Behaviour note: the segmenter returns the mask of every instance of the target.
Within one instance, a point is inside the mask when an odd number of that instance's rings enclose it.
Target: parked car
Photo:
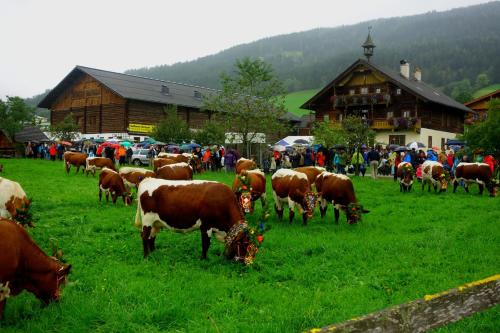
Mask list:
[[[148,149],[137,149],[133,151],[133,154],[131,160],[134,165],[138,166],[145,165],[149,165],[150,162],[148,156]]]

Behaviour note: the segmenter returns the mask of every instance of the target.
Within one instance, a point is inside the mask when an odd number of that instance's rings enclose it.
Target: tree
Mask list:
[[[375,138],[375,133],[364,120],[358,117],[354,116],[347,116],[342,122],[342,128],[344,129],[346,136],[346,144],[350,147],[355,147],[359,150],[362,144],[372,145]]]
[[[53,137],[60,139],[60,140],[71,141],[77,138],[79,134],[79,129],[80,129],[78,125],[75,121],[72,114],[68,114],[63,120],[63,121],[57,124],[50,127],[50,131]]]
[[[467,79],[463,79],[465,80],[459,81],[457,82],[452,90],[451,95],[455,100],[461,103],[464,103],[471,100],[473,91],[470,81]]]
[[[312,133],[314,137],[314,142],[322,145],[326,147],[332,147],[338,144],[345,144],[346,140],[346,134],[344,130],[340,124],[336,123],[332,123],[328,121],[324,121],[320,122],[317,122],[314,126]]]
[[[6,134],[12,139],[14,139],[15,134],[21,130],[25,124],[32,122],[35,110],[35,108],[31,107],[26,104],[22,98],[18,97],[11,97],[7,96],[6,101],[0,100],[0,129],[5,131]]]
[[[206,122],[204,126],[198,131],[194,134],[194,138],[196,142],[202,145],[219,144],[223,143],[225,140],[225,133],[223,125],[217,121],[209,121],[211,122]]]
[[[500,158],[500,99],[492,99],[489,103],[489,108],[487,116],[485,120],[466,127],[463,137],[468,147],[469,147],[473,150],[478,148],[484,150],[485,153],[494,155],[498,161]]]
[[[236,61],[234,65],[235,71],[233,75],[223,73],[220,77],[222,88],[220,93],[205,97],[204,109],[210,110],[219,113],[224,122],[225,131],[237,132],[246,150],[246,155],[250,156],[250,143],[258,137],[260,133],[269,133],[281,131],[284,127],[281,119],[286,112],[284,102],[284,90],[282,84],[274,75],[272,67],[264,61],[257,59],[244,58]]]
[[[153,138],[159,141],[162,141],[167,143],[172,142],[180,143],[184,141],[188,141],[191,140],[192,134],[188,127],[187,123],[177,115],[177,106],[169,106],[164,109],[165,115],[166,113],[166,118],[159,123],[155,128],[152,134]]]
[[[482,74],[477,75],[475,83],[475,90],[478,90],[484,87],[488,86],[490,81],[488,75],[484,73],[480,73]]]

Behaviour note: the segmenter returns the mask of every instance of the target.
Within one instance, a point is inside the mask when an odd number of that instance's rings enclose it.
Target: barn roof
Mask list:
[[[203,97],[218,91],[214,89],[198,86],[144,77],[81,66],[76,66],[38,105],[38,107],[45,108],[50,108],[52,104],[63,91],[84,73],[92,77],[123,98],[165,104],[170,104],[197,108],[201,108],[203,103]]]
[[[407,79],[397,72],[382,67],[371,62],[361,59],[359,59],[355,62],[320,91],[301,106],[301,108],[314,110],[315,102],[324,94],[334,87],[337,82],[359,65],[363,65],[379,72],[387,77],[393,84],[418,96],[428,102],[432,102],[460,110],[466,112],[474,112],[467,107],[421,81],[417,81],[413,79]]]
[[[15,134],[14,138],[16,142],[23,143],[25,143],[29,141],[38,142],[46,142],[50,141],[49,139],[38,127],[29,125],[25,126],[22,130]]]

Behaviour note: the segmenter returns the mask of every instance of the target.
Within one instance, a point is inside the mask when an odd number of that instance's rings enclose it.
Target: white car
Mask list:
[[[148,155],[149,149],[137,149],[133,151],[133,154],[131,160],[132,163],[137,166],[145,165],[149,165],[150,160],[148,157]]]

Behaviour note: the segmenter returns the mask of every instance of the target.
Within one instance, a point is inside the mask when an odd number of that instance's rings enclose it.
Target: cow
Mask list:
[[[350,225],[356,223],[360,220],[363,213],[368,213],[369,211],[362,208],[356,198],[353,185],[351,180],[348,176],[341,174],[336,174],[328,172],[324,172],[316,178],[316,186],[320,200],[320,210],[322,219],[326,215],[328,204],[332,203],[334,207],[335,222],[338,224],[340,212],[342,209],[346,214],[347,221]]]
[[[240,158],[236,163],[235,170],[236,170],[236,174],[240,174],[242,172],[246,170],[252,170],[257,168],[255,161],[248,159],[244,158]]]
[[[187,163],[181,162],[182,163],[177,163],[169,165],[166,165],[160,168],[156,172],[156,177],[167,180],[193,180],[193,171],[191,167]]]
[[[0,178],[0,217],[7,218],[15,220],[19,212],[23,213],[29,211],[30,202],[20,184],[14,181],[1,177]],[[32,226],[31,221],[28,225]]]
[[[84,174],[84,167],[86,164],[87,154],[83,153],[73,152],[65,152],[63,156],[63,160],[65,169],[68,174],[72,165],[76,167],[76,173],[78,173],[80,169],[81,166],[82,168],[82,174]]]
[[[439,189],[438,193],[447,191],[448,182],[446,178],[446,172],[444,169],[442,164],[436,161],[427,160],[423,163],[421,168],[422,172],[422,190],[424,190],[426,184],[428,184],[428,189],[429,193],[431,184],[433,185],[435,192]]]
[[[86,174],[92,173],[94,177],[97,169],[101,169],[106,168],[116,171],[116,169],[112,160],[108,158],[102,157],[90,157],[86,159]]]
[[[178,163],[180,163],[175,160],[170,158],[162,157],[160,158],[155,158],[153,161],[153,171],[156,172],[158,168],[163,167],[161,166],[168,165]]]
[[[129,189],[133,187],[137,190],[140,182],[146,178],[151,177],[155,177],[155,173],[150,170],[142,168],[128,167],[123,167],[119,169],[119,174],[122,178],[126,187]]]
[[[171,159],[179,163],[179,162],[183,162],[188,163],[192,155],[187,153],[178,154],[170,153],[166,153],[162,152],[158,154],[158,158],[166,158]]]
[[[138,193],[138,202],[135,220],[135,226],[140,229],[145,259],[155,248],[155,239],[161,228],[165,227],[173,231],[186,233],[197,229],[201,230],[202,246],[201,258],[206,260],[212,234],[220,241],[225,241],[225,249],[224,253],[227,258],[246,263],[250,263],[257,251],[258,245],[248,235],[256,232],[247,225],[234,194],[228,186],[219,182],[198,180],[190,181],[177,181],[149,178],[140,183]]]
[[[260,169],[244,171],[239,175],[236,175],[232,185],[232,190],[236,195],[239,201],[242,205],[244,212],[248,213],[253,210],[253,203],[260,198],[262,207],[264,208],[266,201],[266,178],[264,174]],[[242,179],[239,177],[247,177],[250,188],[248,190],[250,194],[250,201],[243,203],[241,197],[243,192],[246,192],[247,189],[243,189]]]
[[[72,266],[60,263],[57,259],[47,256],[33,241],[25,229],[21,226],[11,220],[0,218],[0,319],[2,319],[6,303],[6,298],[17,295],[24,290],[31,292],[46,305],[51,301],[57,301],[60,297],[60,287],[64,283]]]
[[[130,192],[126,188],[123,180],[120,176],[119,173],[111,169],[104,167],[99,177],[99,201],[103,200],[102,199],[102,192],[105,192],[106,201],[109,202],[109,195],[111,195],[112,201],[115,205],[118,196],[122,196],[124,203],[126,206],[130,205],[132,201],[132,197]]]
[[[468,187],[470,183],[477,183],[479,187],[479,194],[482,195],[485,186],[486,187],[491,197],[496,197],[496,188],[499,185],[493,181],[493,174],[490,167],[487,163],[466,163],[462,162],[457,165],[455,172],[455,177],[453,180],[453,192],[455,193],[457,187],[460,181],[464,181],[464,188],[467,193],[469,192]]]
[[[294,168],[293,170],[304,173],[307,176],[308,180],[312,187],[315,187],[315,181],[316,179],[321,173],[326,171],[326,169],[322,167],[314,166],[304,166],[306,167],[302,167]]]
[[[412,187],[413,181],[413,175],[414,171],[412,166],[411,163],[407,162],[400,162],[397,168],[396,175],[399,179],[400,185],[400,192],[410,192]]]
[[[279,169],[273,174],[272,179],[273,196],[275,203],[275,209],[280,220],[283,218],[283,203],[288,201],[289,211],[289,222],[292,223],[294,216],[294,207],[297,206],[299,211],[303,216],[303,224],[306,225],[308,218],[312,217],[317,198],[317,196],[311,189],[307,176],[303,173],[288,169]]]

